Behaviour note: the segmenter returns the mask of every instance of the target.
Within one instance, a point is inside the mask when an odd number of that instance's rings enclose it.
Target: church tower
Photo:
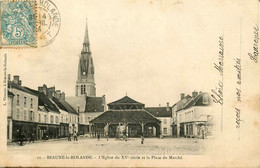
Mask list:
[[[92,56],[90,49],[90,46],[88,32],[88,27],[86,23],[86,25],[85,34],[82,51],[81,52],[79,60],[78,69],[78,75],[76,84],[75,88],[76,92],[75,95],[78,96],[86,96],[95,97],[96,95],[96,90],[94,76],[94,66]]]

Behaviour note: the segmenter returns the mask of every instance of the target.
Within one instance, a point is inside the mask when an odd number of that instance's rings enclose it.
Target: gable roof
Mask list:
[[[104,112],[103,98],[101,97],[91,97],[87,96],[86,99],[85,113],[86,112]]]
[[[172,117],[172,110],[170,107],[168,111],[167,112],[167,107],[147,107],[144,109],[153,115],[153,116],[158,117]]]
[[[211,105],[211,98],[208,93],[202,93],[198,94],[195,98],[188,99],[190,100],[186,103],[184,105],[182,108],[177,110],[178,111],[182,110],[183,109],[187,109],[193,106],[207,106]],[[207,96],[208,101],[207,103],[203,101],[205,96],[206,98]]]
[[[59,112],[59,110],[56,106],[44,93],[31,89],[26,87],[26,89],[27,89],[32,92],[38,96],[38,106],[44,106],[47,111],[50,111]]]
[[[142,122],[149,123],[160,123],[161,121],[157,119],[152,115],[150,113],[143,109],[137,110],[116,110],[115,111],[111,110],[105,112],[99,116],[89,122],[94,123],[110,123],[114,124],[123,123],[138,123]]]
[[[185,106],[192,98],[190,95],[185,96],[183,99],[182,99],[178,101],[178,102],[174,104],[175,105],[171,107],[177,106],[176,107],[177,109],[177,111],[184,108]]]
[[[24,92],[31,94],[35,96],[37,96],[37,93],[36,95],[33,91],[32,93],[28,88],[14,83],[15,82],[8,81],[8,87],[11,87]]]
[[[120,104],[118,105],[123,104],[132,104],[145,105],[142,103],[138,102],[127,96],[126,96],[122,98],[113,102],[112,102],[107,105],[115,105]]]

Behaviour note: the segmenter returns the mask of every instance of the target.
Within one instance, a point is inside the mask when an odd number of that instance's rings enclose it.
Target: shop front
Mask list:
[[[69,132],[69,124],[67,123],[60,123],[60,137],[64,137],[68,136]]]
[[[13,120],[12,124],[13,122],[12,129],[13,127],[12,134],[13,139],[14,141],[17,137],[19,133],[20,130],[20,133],[24,135],[28,140],[32,139],[37,140],[38,135],[37,132],[37,123],[32,122],[28,122]]]

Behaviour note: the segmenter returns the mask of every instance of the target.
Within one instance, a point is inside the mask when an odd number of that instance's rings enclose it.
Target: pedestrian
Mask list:
[[[68,137],[68,141],[71,141],[71,134],[69,132]]]
[[[74,135],[74,141],[78,141],[77,136],[77,132],[75,130]]]
[[[141,137],[141,144],[145,143],[144,142],[144,136],[142,132]]]
[[[100,141],[100,133],[98,133],[98,141]]]
[[[126,142],[127,141],[126,134],[126,130],[124,130],[123,133],[123,138]]]
[[[109,135],[107,131],[106,134],[107,142],[109,139]]]
[[[34,144],[34,134],[32,133],[31,135],[30,142],[33,142]]]

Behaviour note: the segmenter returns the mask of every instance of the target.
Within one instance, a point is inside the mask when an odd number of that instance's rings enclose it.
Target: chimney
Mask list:
[[[14,76],[13,77],[13,81],[15,84],[19,84],[19,77],[20,76],[16,75]]]
[[[11,81],[11,74],[8,74],[8,81]]]
[[[43,90],[42,90],[45,95],[47,95],[47,85],[44,84],[43,86]]]
[[[170,111],[169,102],[167,102],[167,104],[166,111]]]
[[[47,89],[47,97],[51,99],[55,94],[55,86],[48,88]]]
[[[60,99],[65,101],[65,93],[63,92],[62,91]]]
[[[104,108],[104,112],[105,111],[107,110],[106,105],[105,95],[103,95],[102,98],[102,104]]]
[[[43,92],[43,87],[39,86],[38,89],[39,92]]]
[[[193,91],[192,94],[192,98],[194,99],[197,95],[198,97],[198,92],[197,91]]]
[[[185,98],[185,94],[183,93],[181,93],[181,100]]]
[[[20,79],[18,82],[18,85],[22,86],[20,85],[22,85],[22,81]]]
[[[62,98],[61,97],[61,91],[60,90],[56,90],[55,93],[55,97],[58,99]]]

